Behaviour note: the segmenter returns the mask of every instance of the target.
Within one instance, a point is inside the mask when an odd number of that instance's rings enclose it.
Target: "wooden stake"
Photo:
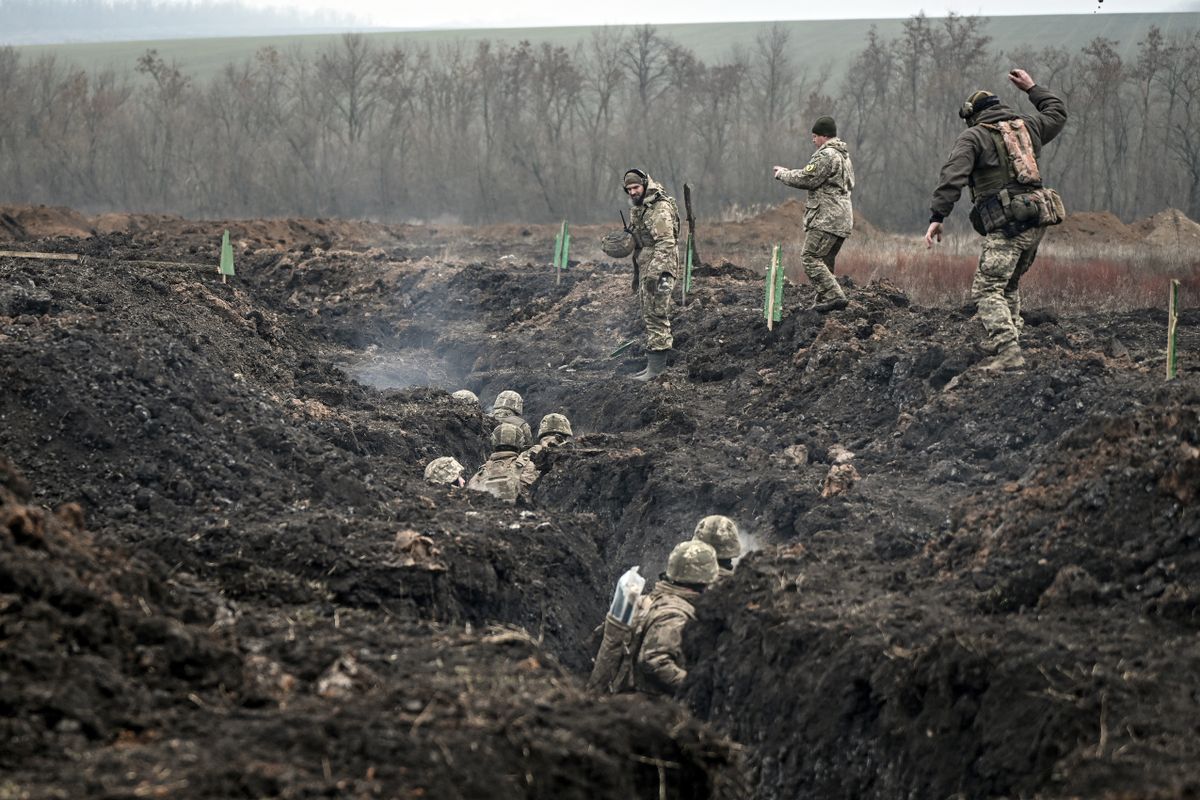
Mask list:
[[[0,257],[47,260],[74,261],[78,261],[80,257],[78,254],[66,253],[52,253],[38,252],[16,251],[0,251]]]
[[[1180,282],[1176,279],[1172,279],[1169,284],[1168,335],[1166,365],[1166,380],[1172,380],[1176,378],[1176,348],[1178,313],[1178,299]]]

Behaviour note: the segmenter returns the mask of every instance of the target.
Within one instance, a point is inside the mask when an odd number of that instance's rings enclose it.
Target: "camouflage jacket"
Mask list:
[[[781,172],[777,178],[786,185],[808,191],[805,215],[805,229],[821,231],[845,238],[850,235],[853,225],[851,194],[854,186],[853,168],[846,143],[838,138],[832,138],[815,151],[805,167]]]
[[[678,278],[678,263],[677,242],[680,226],[676,201],[666,193],[662,186],[648,177],[643,203],[632,207],[630,213],[630,226],[635,245],[634,259],[643,277],[656,276],[666,272]],[[643,249],[649,251],[648,259],[642,256]]]
[[[495,409],[490,415],[497,424],[506,422],[514,425],[520,428],[524,437],[523,445],[529,445],[533,440],[533,435],[532,430],[528,423],[521,417],[508,408],[503,408],[499,409]]]
[[[501,451],[493,453],[468,482],[466,487],[472,490],[486,492],[513,504],[519,496],[523,495],[527,484],[521,478],[528,462],[521,460],[517,452]]]
[[[1054,139],[1064,128],[1067,116],[1065,104],[1059,97],[1043,87],[1035,85],[1026,93],[1037,110],[1032,114],[1020,115],[1002,102],[978,113],[972,125],[959,134],[943,167],[931,203],[931,222],[940,222],[950,214],[962,191],[971,181],[973,175],[982,170],[999,167],[1000,162],[991,134],[980,123],[992,123],[1019,118],[1024,120],[1032,142],[1035,155],[1040,155],[1042,146]]]
[[[648,607],[638,621],[634,636],[637,652],[634,670],[634,686],[639,691],[654,694],[673,695],[682,684],[687,674],[682,655],[682,633],[687,624],[695,619],[694,603],[699,596],[698,592],[673,583],[664,578],[659,580],[648,597]]]

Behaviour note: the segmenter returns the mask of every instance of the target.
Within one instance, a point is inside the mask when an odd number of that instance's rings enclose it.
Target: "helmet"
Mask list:
[[[456,482],[464,471],[463,466],[452,457],[446,456],[434,459],[426,467],[424,473],[425,480],[434,484],[448,484]]]
[[[491,443],[493,450],[498,450],[520,451],[525,443],[525,436],[519,426],[506,422],[501,422],[493,431],[491,435]]]
[[[601,240],[601,250],[611,258],[626,258],[635,250],[633,235],[626,230],[621,229],[612,231],[604,235]]]
[[[566,436],[573,436],[571,425],[569,419],[562,414],[552,413],[543,417],[539,425],[538,434],[539,439],[548,434],[560,434]]]
[[[461,389],[452,393],[452,397],[469,403],[478,404],[479,400],[477,396],[469,390],[465,389]]]
[[[510,390],[506,390],[499,393],[493,405],[493,410],[502,409],[508,409],[519,416],[523,413],[523,398],[519,393]]]
[[[711,515],[703,518],[696,526],[694,534],[694,540],[705,542],[713,547],[719,559],[732,559],[741,556],[741,546],[738,536],[738,530],[736,525],[730,518],[719,515]]]
[[[958,113],[961,119],[967,120],[979,112],[987,108],[1000,102],[998,97],[992,93],[984,90],[979,90],[972,93],[960,108]]]
[[[711,545],[701,541],[690,540],[678,544],[669,555],[666,573],[668,580],[679,583],[708,585],[714,583],[718,576],[717,554]]]

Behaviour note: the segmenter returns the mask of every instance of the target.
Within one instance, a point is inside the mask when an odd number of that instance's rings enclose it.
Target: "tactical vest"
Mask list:
[[[988,132],[997,156],[998,166],[981,168],[972,172],[969,179],[972,200],[976,203],[1007,190],[1009,195],[1014,195],[1042,187],[1041,178],[1032,142],[1024,120],[1018,118],[994,123],[979,123]]]

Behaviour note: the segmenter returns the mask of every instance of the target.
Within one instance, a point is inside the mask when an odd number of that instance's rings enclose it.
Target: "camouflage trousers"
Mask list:
[[[651,351],[668,350],[674,345],[671,331],[670,316],[673,289],[675,285],[675,278],[670,276],[667,287],[663,291],[659,291],[659,275],[641,277],[639,285],[639,297],[646,330],[646,350]]]
[[[999,231],[986,235],[979,265],[972,284],[972,298],[976,305],[976,316],[983,324],[987,338],[984,347],[995,354],[1018,345],[1023,323],[1020,315],[1021,305],[1018,283],[1031,266],[1046,228],[1032,228],[1010,239]]]
[[[821,230],[810,229],[806,233],[801,259],[804,272],[816,291],[816,302],[823,302],[846,297],[844,293],[834,277],[833,272],[836,258],[844,242],[844,238]]]

